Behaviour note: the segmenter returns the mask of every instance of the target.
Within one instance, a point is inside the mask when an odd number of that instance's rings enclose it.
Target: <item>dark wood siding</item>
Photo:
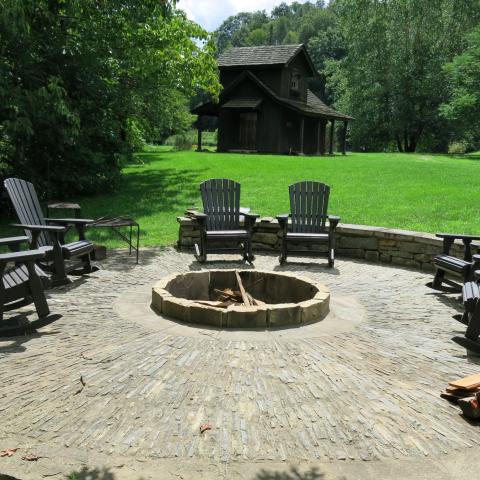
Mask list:
[[[282,67],[267,67],[269,68],[250,67],[249,69],[257,78],[271,89],[277,94],[281,94],[282,84]],[[220,72],[220,81],[225,89],[230,84],[246,69],[242,67],[240,68],[236,68],[222,69]]]
[[[265,152],[279,152],[279,142],[282,136],[281,125],[281,116],[282,110],[280,106],[268,99],[266,99],[262,104],[261,111],[259,117],[258,151]]]
[[[317,126],[318,120],[315,118],[311,118],[305,117],[304,136],[304,145],[303,152],[307,155],[313,155],[316,153],[317,145]]]
[[[307,96],[307,79],[310,74],[310,69],[304,57],[299,55],[285,68],[282,71],[282,88],[281,95],[285,97],[290,98],[304,102],[306,102]],[[292,75],[298,71],[300,78],[299,95],[292,94],[291,89],[290,90]]]

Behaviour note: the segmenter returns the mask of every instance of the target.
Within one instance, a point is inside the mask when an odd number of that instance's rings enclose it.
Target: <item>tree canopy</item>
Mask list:
[[[3,174],[13,174],[36,181],[40,191],[49,189],[52,196],[100,191],[113,185],[122,161],[144,140],[160,140],[180,126],[188,127],[190,122],[186,106],[188,97],[200,88],[216,95],[219,90],[213,43],[209,35],[177,9],[174,1],[146,0],[108,0],[0,0],[0,168]]]
[[[479,25],[466,36],[467,46],[463,52],[458,55],[450,62],[445,65],[444,69],[449,81],[450,94],[449,101],[445,103],[441,106],[441,110],[444,116],[456,125],[455,133],[458,138],[465,134],[469,140],[480,138],[480,25]]]

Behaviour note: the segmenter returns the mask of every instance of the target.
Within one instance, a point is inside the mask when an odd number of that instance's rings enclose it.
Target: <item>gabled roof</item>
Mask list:
[[[336,111],[328,106],[314,93],[311,90],[307,89],[307,100],[306,104],[302,102],[284,98],[282,98],[283,102],[287,103],[303,112],[307,113],[318,114],[330,118],[342,120],[352,120],[353,118],[349,116]]]
[[[353,117],[340,113],[329,107],[323,102],[310,90],[307,91],[307,103],[279,96],[256,76],[250,70],[244,70],[220,95],[220,109],[222,106],[222,100],[228,98],[228,94],[238,86],[246,78],[250,79],[274,101],[288,108],[304,114],[308,116],[319,117],[336,120],[353,120]],[[200,114],[209,115],[218,106],[211,102],[206,102],[197,106],[190,111],[194,114]]]
[[[293,45],[270,45],[250,47],[239,47],[233,48],[221,54],[218,59],[218,64],[220,68],[237,67],[252,67],[265,66],[286,65],[301,52],[305,55],[306,60],[315,75],[316,71],[312,61],[304,45],[302,44],[295,44]]]

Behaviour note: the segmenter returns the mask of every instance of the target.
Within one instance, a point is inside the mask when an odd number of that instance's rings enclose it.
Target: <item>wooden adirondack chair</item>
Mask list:
[[[475,281],[470,281],[465,283],[462,290],[463,295],[464,313],[463,315],[453,317],[467,326],[466,332],[464,337],[456,336],[452,338],[453,341],[467,349],[477,354],[480,354],[480,288],[478,283],[480,279],[480,271],[474,273]]]
[[[52,281],[56,285],[68,282],[67,273],[77,270],[82,267],[83,273],[90,273],[92,269],[90,255],[93,250],[93,243],[85,239],[85,227],[94,220],[73,218],[63,219],[49,219],[44,217],[34,186],[30,183],[20,179],[8,178],[4,183],[20,222],[12,226],[23,229],[30,240],[30,248],[40,250],[45,253],[45,269],[52,271]],[[65,243],[64,237],[67,227],[75,226],[78,233],[78,241]],[[64,260],[76,260],[72,265],[67,266]]]
[[[48,316],[50,312],[44,293],[44,289],[50,286],[49,278],[40,268],[36,263],[36,261],[45,257],[45,252],[38,250],[19,251],[19,245],[25,242],[29,242],[29,238],[25,236],[20,237],[0,238],[0,246],[7,246],[14,252],[10,253],[0,254],[0,333],[3,337],[5,334],[12,335],[14,330],[19,327],[5,327],[2,325],[4,312],[18,308],[29,304],[33,302],[36,308],[37,314],[40,320]],[[16,264],[11,268],[7,268],[10,263]]]
[[[480,255],[471,255],[471,244],[473,240],[480,240],[480,236],[452,234],[438,233],[436,236],[443,239],[443,252],[434,258],[434,263],[436,271],[431,287],[438,290],[455,291],[461,291],[463,283],[473,279],[473,273],[480,268]],[[464,247],[464,255],[463,259],[458,258],[450,255],[450,250],[456,239],[462,240]],[[461,284],[449,278],[446,278],[446,275],[460,280]],[[445,289],[444,283],[450,286]]]
[[[335,258],[335,230],[341,217],[327,214],[330,189],[328,185],[313,181],[302,181],[289,186],[290,204],[291,213],[277,216],[283,235],[282,251],[279,260],[280,264],[285,264],[288,254],[311,255],[319,256],[323,253],[306,250],[296,250],[288,247],[293,244],[327,244],[327,255],[329,267],[333,267]]]
[[[251,245],[252,229],[258,215],[250,213],[241,212],[240,205],[240,184],[232,180],[226,179],[211,179],[203,182],[200,186],[204,212],[194,214],[201,227],[200,245],[195,243],[196,257],[199,262],[205,262],[209,253],[241,253],[246,261],[252,262],[254,258]],[[243,225],[240,216],[244,217]]]

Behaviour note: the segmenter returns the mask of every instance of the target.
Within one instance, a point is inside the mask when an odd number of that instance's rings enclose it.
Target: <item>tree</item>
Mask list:
[[[448,101],[441,106],[441,113],[455,124],[460,137],[466,136],[476,138],[477,142],[480,138],[480,33],[480,23],[475,29],[466,36],[467,46],[465,50],[444,66],[444,70],[448,78],[450,87],[449,91],[450,95]]]
[[[269,37],[268,33],[265,29],[261,28],[257,28],[257,29],[252,30],[248,35],[245,42],[247,46],[253,46],[264,45],[268,43],[268,37]]]
[[[175,9],[175,1],[94,0],[0,0],[0,169],[0,175],[13,174],[36,181],[39,191],[49,191],[53,195],[68,195],[99,191],[112,187],[119,173],[121,163],[144,138],[162,137],[164,131],[172,128],[176,109],[184,108],[185,98],[200,88],[215,94],[219,91],[213,43],[205,31],[187,19],[184,13]]]
[[[400,151],[414,152],[422,138],[428,138],[431,148],[445,149],[448,138],[448,125],[438,112],[439,106],[447,96],[447,84],[442,66],[462,48],[464,31],[472,28],[480,19],[479,0],[335,0],[331,7],[338,16],[347,53],[341,60],[328,63],[329,85],[335,94],[337,107],[352,114],[358,121],[352,123],[351,140],[356,148],[379,149],[394,141]]]

